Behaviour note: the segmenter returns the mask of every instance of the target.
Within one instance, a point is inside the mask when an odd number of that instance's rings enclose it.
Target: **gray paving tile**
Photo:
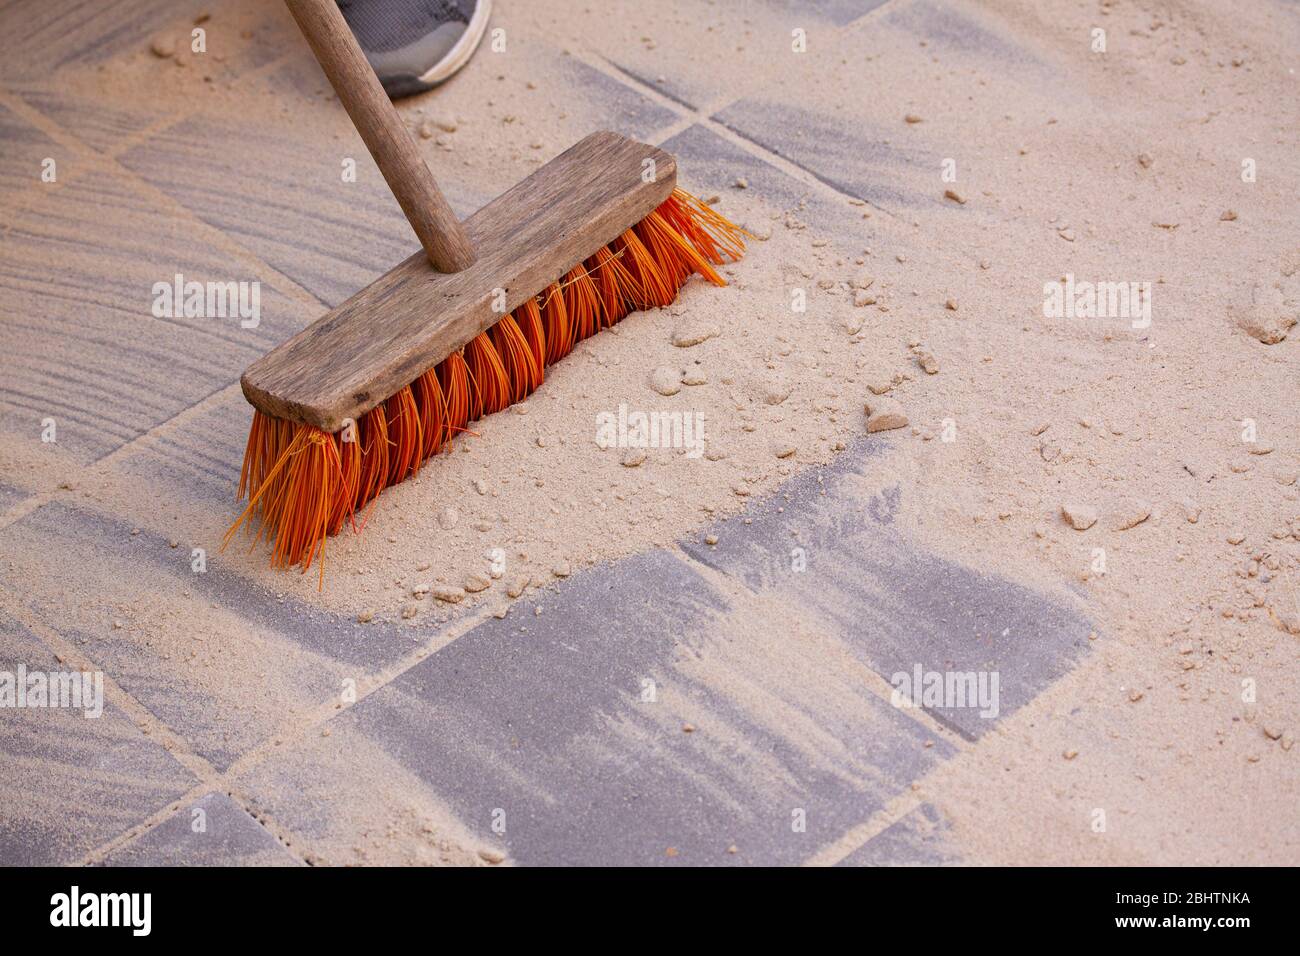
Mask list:
[[[948,839],[948,823],[933,805],[927,803],[915,808],[843,859],[838,865],[847,867],[906,866],[930,866],[953,865],[960,863],[959,855]]]
[[[338,304],[417,250],[419,244],[356,132],[337,142],[295,125],[274,125],[249,119],[199,115],[182,121],[123,153],[119,162],[233,239],[330,306]],[[356,160],[356,182],[343,182],[342,164],[344,157]],[[467,212],[464,198],[448,183],[448,197],[462,216]],[[240,159],[233,163],[225,144],[240,142]]]
[[[59,188],[54,184],[43,183],[43,164],[46,159],[54,159],[56,176],[67,172],[73,161],[64,148],[4,106],[0,106],[0,170],[0,205],[10,202],[24,193],[33,193],[42,188]]]
[[[0,350],[6,357],[6,375],[0,383],[0,429],[37,441],[46,416],[57,422],[59,449],[79,464],[92,462],[235,380],[251,360],[305,325],[317,311],[281,294],[272,280],[196,233],[196,223],[146,199],[123,177],[97,171],[81,176],[10,216],[0,237]],[[238,317],[154,317],[154,283],[173,283],[178,272],[188,281],[259,282],[261,321],[255,328],[243,328]]]
[[[796,179],[702,125],[695,124],[659,145],[677,158],[680,180],[685,187],[703,196],[711,192],[724,196],[721,210],[732,216],[731,199],[740,198],[734,184],[739,176],[748,181],[745,197],[761,197],[767,209],[793,210],[801,206],[798,217],[817,230],[819,235],[828,235],[858,249],[871,244],[876,231],[870,221],[862,219],[862,210],[842,200],[828,198],[823,190]],[[747,226],[772,227],[772,222],[756,223],[746,222]]]
[[[653,552],[587,572],[458,638],[335,720],[346,733],[356,732],[419,780],[469,828],[487,841],[499,841],[517,862],[543,864],[798,863],[869,815],[953,750],[942,740],[926,749],[927,731],[870,689],[873,676],[770,607],[734,606],[686,563],[666,552]],[[284,814],[284,793],[299,791],[289,770],[264,782],[271,814]],[[655,700],[644,700],[645,682],[653,682]],[[801,833],[792,826],[799,811],[807,822]],[[504,817],[504,833],[492,829]]]
[[[932,187],[937,180],[942,156],[922,143],[907,143],[906,132],[879,120],[857,117],[848,122],[844,116],[822,111],[815,102],[789,103],[788,94],[781,91],[759,92],[726,107],[713,117],[720,123],[799,166],[837,190],[891,211],[940,203]]]
[[[884,15],[882,26],[901,30],[926,41],[928,46],[937,50],[948,50],[1015,63],[1021,66],[1037,64],[1037,60],[1011,39],[1000,35],[971,17],[968,11],[961,9],[958,5],[930,0],[909,0],[892,6]]]
[[[972,741],[1072,667],[1088,645],[1089,621],[1063,602],[992,574],[977,572],[920,549],[892,525],[904,491],[897,485],[875,494],[858,483],[866,456],[882,453],[883,441],[873,435],[856,440],[832,465],[793,477],[778,493],[711,529],[720,539],[714,547],[702,544],[702,536],[683,542],[683,548],[700,561],[738,579],[757,593],[774,595],[832,628],[870,667],[906,693],[919,667],[923,688],[932,675],[972,674],[985,681],[986,703],[993,704],[993,676],[997,675],[997,707],[954,706],[955,697],[944,698],[946,705],[925,707],[941,721]],[[794,571],[797,556],[806,560],[806,570]]]
[[[220,769],[273,734],[296,714],[315,711],[340,695],[346,679],[358,680],[393,663],[430,635],[427,630],[382,621],[363,626],[312,604],[273,594],[233,573],[209,543],[206,574],[191,571],[191,541],[173,549],[163,534],[145,529],[133,534],[129,523],[56,501],[0,531],[0,550],[11,557],[0,569],[0,583],[19,594],[29,609],[111,674],[124,689],[190,742],[194,749]]]
[[[28,492],[21,489],[0,481],[0,513],[28,497]]]
[[[196,781],[165,749],[144,735],[120,709],[106,702],[100,717],[87,717],[84,710],[4,707],[0,712],[0,865],[55,865],[75,862],[91,850],[151,816],[193,786]],[[37,638],[5,614],[0,614],[0,672],[16,676],[18,666],[45,673],[67,670]]]
[[[171,816],[132,842],[117,849],[103,860],[104,866],[296,866],[301,864],[277,839],[224,793],[212,792],[182,806]]]

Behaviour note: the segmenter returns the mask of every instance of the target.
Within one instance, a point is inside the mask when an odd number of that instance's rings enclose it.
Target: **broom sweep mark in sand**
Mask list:
[[[1150,281],[1139,282],[1089,281],[1076,282],[1073,273],[1067,273],[1063,281],[1056,280],[1043,283],[1044,297],[1043,312],[1044,318],[1131,319],[1133,329],[1144,329],[1150,326],[1152,286]]]
[[[201,282],[184,280],[183,274],[177,273],[171,283],[161,281],[154,283],[151,290],[153,297],[151,312],[155,318],[239,318],[241,329],[256,329],[260,324],[260,281]]]
[[[617,448],[687,449],[686,458],[697,459],[702,456],[706,442],[704,415],[694,411],[653,411],[629,410],[627,403],[620,403],[617,413],[603,410],[596,415],[596,445],[602,449]]]

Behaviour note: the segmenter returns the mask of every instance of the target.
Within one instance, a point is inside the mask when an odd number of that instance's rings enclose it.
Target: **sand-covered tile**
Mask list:
[[[426,631],[392,622],[363,625],[310,604],[279,596],[230,571],[212,545],[167,537],[167,506],[158,509],[156,527],[140,527],[83,507],[57,502],[42,507],[0,532],[0,548],[9,558],[0,568],[0,583],[21,598],[30,610],[106,670],[129,693],[193,745],[194,750],[221,768],[289,725],[336,701],[429,638]]]
[[[0,104],[0,182],[0,209],[5,209],[24,193],[34,194],[41,188],[57,188],[60,166],[65,172],[72,163],[69,151],[11,110]]]
[[[736,606],[687,563],[666,552],[652,552],[581,574],[461,636],[330,722],[422,783],[465,827],[518,862],[543,864],[724,864],[798,862],[866,818],[952,750],[879,694],[879,679],[837,641],[810,629],[772,604],[752,597]],[[307,810],[281,794],[298,789],[281,774],[261,774],[269,813],[291,811],[291,827]]]
[[[921,706],[968,739],[975,739],[1071,668],[1088,644],[1091,622],[1062,598],[1049,596],[988,571],[972,569],[925,550],[893,526],[904,490],[897,485],[874,488],[863,467],[868,456],[880,453],[880,439],[869,435],[853,443],[832,465],[795,476],[775,494],[711,529],[718,542],[710,546],[697,537],[682,543],[685,550],[700,561],[743,582],[756,593],[773,595],[828,627],[895,688],[900,706]]]
[[[114,850],[101,863],[106,866],[294,866],[302,864],[275,837],[226,794],[211,792],[193,801],[182,804],[172,815],[134,840]]]
[[[197,781],[163,747],[143,734],[122,710],[104,698],[103,675],[76,671],[60,660],[28,630],[0,611],[0,865],[49,865],[74,863],[96,847],[135,826],[187,791]],[[79,699],[72,696],[73,685],[78,687]],[[24,688],[19,706],[19,682]]]
[[[92,462],[236,379],[249,361],[308,322],[314,310],[280,293],[257,261],[239,258],[191,218],[148,199],[123,176],[97,172],[82,176],[13,215],[0,239],[0,341],[9,371],[0,387],[0,429],[30,440],[44,440],[51,421],[59,448],[76,462]]]
[[[949,825],[937,808],[927,802],[910,811],[840,861],[838,866],[933,866],[954,865],[960,863],[960,856],[949,837]]]

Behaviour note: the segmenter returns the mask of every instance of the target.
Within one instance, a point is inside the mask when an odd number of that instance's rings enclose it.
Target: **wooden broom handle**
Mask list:
[[[460,272],[472,264],[477,257],[467,234],[447,202],[334,0],[285,0],[288,7],[425,250],[430,263],[441,273]]]

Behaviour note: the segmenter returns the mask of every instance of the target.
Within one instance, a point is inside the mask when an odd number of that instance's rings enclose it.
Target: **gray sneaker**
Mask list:
[[[491,0],[338,0],[338,4],[349,26],[389,95],[395,98],[428,90],[449,78],[468,61],[485,33],[490,14]]]

